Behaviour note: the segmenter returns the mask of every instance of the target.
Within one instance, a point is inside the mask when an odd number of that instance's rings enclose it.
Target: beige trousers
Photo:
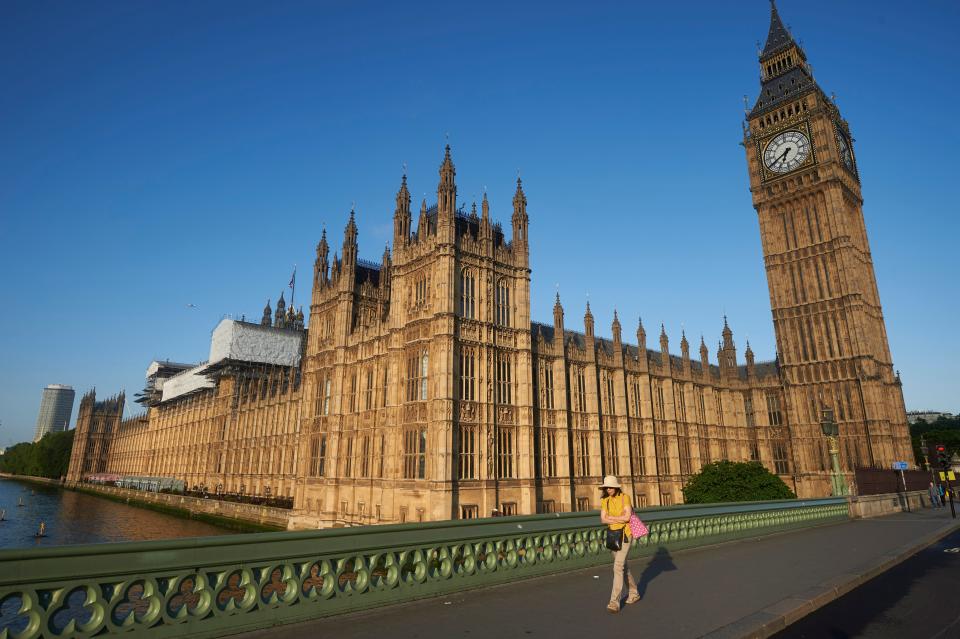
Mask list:
[[[613,573],[613,581],[610,602],[619,604],[623,589],[624,575],[626,578],[629,596],[638,595],[638,590],[637,585],[631,573],[627,564],[627,556],[629,552],[631,539],[625,539],[620,551],[612,552],[614,558]]]

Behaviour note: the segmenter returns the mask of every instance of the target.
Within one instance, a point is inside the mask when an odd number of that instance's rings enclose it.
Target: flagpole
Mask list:
[[[295,295],[295,284],[296,264],[295,264],[293,273],[291,279],[290,283],[291,291],[291,307],[295,309],[294,299]]]

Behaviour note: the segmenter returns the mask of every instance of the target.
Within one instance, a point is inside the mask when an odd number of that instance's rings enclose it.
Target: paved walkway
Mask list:
[[[547,637],[551,639],[615,637],[667,638],[768,636],[788,623],[838,597],[943,536],[956,527],[947,508],[849,522],[671,554],[666,551],[631,562],[644,599],[614,616],[605,611],[612,579],[610,567],[599,567],[410,603],[236,635],[243,639],[302,636],[347,639],[492,637],[496,639]]]

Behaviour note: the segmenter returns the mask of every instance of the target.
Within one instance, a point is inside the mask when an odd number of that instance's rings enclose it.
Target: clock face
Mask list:
[[[854,165],[852,153],[849,141],[847,139],[841,132],[838,136],[838,143],[840,158],[844,165],[850,170],[854,170]]]
[[[777,173],[787,173],[801,166],[810,155],[810,141],[801,131],[791,130],[778,134],[768,143],[763,153],[763,161],[768,169]]]

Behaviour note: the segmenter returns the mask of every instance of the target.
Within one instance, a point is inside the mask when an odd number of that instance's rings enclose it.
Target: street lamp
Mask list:
[[[841,474],[839,464],[839,452],[838,441],[839,429],[838,425],[834,420],[833,411],[831,407],[822,409],[821,429],[828,442],[828,450],[830,455],[832,468],[831,475],[832,494],[835,496],[847,496],[849,492],[845,477]]]

